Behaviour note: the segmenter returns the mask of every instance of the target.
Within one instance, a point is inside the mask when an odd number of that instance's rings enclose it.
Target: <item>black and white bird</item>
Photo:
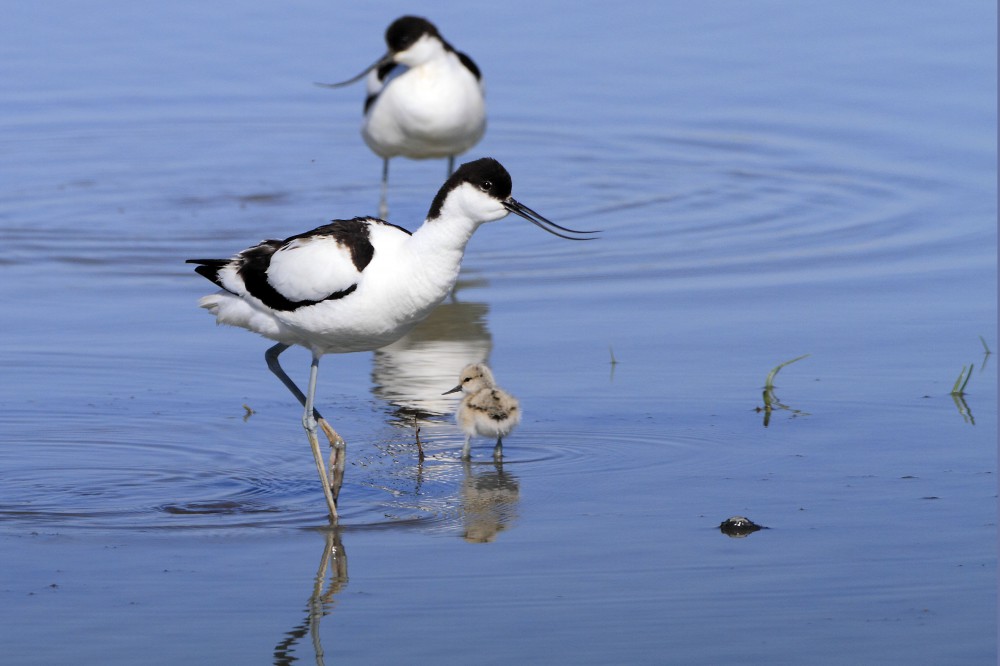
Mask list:
[[[514,213],[554,235],[573,240],[587,240],[592,232],[578,232],[555,224],[513,198],[511,177],[501,164],[490,157],[463,164],[446,181],[433,200],[425,222],[414,233],[370,216],[337,221],[282,240],[266,240],[227,259],[192,259],[196,271],[222,289],[201,299],[199,304],[216,317],[217,323],[244,328],[277,342],[265,354],[268,366],[304,407],[303,423],[311,445],[332,521],[337,521],[336,500],[344,468],[345,443],[314,408],[319,360],[324,354],[372,351],[396,341],[430,313],[445,298],[456,282],[466,245],[478,226]],[[281,368],[278,356],[292,344],[310,349],[312,358],[308,389],[303,393]],[[334,449],[328,478],[316,436],[317,424],[324,430]]]
[[[453,171],[455,156],[462,154],[479,142],[486,129],[485,91],[480,70],[470,57],[454,49],[428,20],[414,16],[404,16],[391,23],[385,34],[388,52],[358,75],[340,83],[316,85],[333,88],[347,85],[367,76],[367,90],[361,134],[369,148],[383,159],[382,194],[379,213],[384,217],[387,212],[387,188],[389,161],[392,157],[403,156],[413,159],[448,158],[448,175]]]
[[[497,461],[502,460],[502,438],[510,434],[521,421],[520,403],[515,397],[498,387],[490,368],[482,363],[468,364],[460,373],[458,385],[443,394],[445,395],[461,391],[464,394],[456,414],[456,420],[465,437],[462,453],[462,460],[469,460],[471,456],[471,440],[474,435],[496,439],[493,458]]]

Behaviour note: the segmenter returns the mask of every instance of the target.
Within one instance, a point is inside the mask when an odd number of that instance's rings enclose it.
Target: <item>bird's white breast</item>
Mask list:
[[[464,152],[477,143],[485,131],[485,102],[480,81],[463,65],[455,54],[449,52],[430,62],[412,68],[390,80],[371,106],[362,128],[363,137],[372,150],[383,157],[402,155],[413,158],[427,158],[444,157]]]

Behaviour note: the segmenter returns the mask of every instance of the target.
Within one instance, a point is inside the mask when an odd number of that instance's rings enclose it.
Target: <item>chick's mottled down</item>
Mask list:
[[[516,398],[497,386],[490,369],[484,364],[472,364],[465,367],[460,374],[459,384],[446,393],[462,391],[464,395],[456,414],[456,420],[466,437],[461,458],[470,459],[471,437],[478,436],[496,438],[494,457],[499,460],[502,456],[502,439],[511,433],[521,420],[520,404]]]

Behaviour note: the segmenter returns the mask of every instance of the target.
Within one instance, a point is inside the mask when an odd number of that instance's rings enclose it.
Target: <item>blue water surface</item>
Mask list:
[[[991,664],[996,662],[997,332],[997,14],[993,3],[599,3],[506,5],[273,3],[78,3],[58,1],[9,6],[0,31],[0,296],[0,479],[0,637],[6,660],[16,664],[359,663]],[[330,530],[296,402],[264,366],[265,339],[218,326],[195,304],[212,289],[183,260],[227,256],[264,238],[285,237],[335,219],[376,213],[382,166],[358,136],[364,89],[324,90],[311,84],[350,77],[383,53],[382,31],[404,12],[426,15],[485,72],[489,109],[488,134],[467,157],[495,156],[513,175],[515,197],[563,226],[603,230],[599,242],[568,244],[512,217],[480,228],[469,246],[456,292],[412,335],[376,353],[326,357],[320,373],[319,405],[349,443],[340,530]],[[526,414],[497,467],[483,441],[463,466],[451,389],[464,362],[487,360]],[[393,160],[389,220],[416,229],[445,176],[445,162]],[[768,528],[737,539],[719,532],[719,523],[738,514]],[[309,354],[293,349],[282,357],[293,378],[305,380]],[[417,461],[416,427],[429,457]],[[963,396],[950,393],[972,367]]]

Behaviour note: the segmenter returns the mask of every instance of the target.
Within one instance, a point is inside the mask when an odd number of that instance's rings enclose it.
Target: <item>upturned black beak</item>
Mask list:
[[[511,197],[508,197],[502,204],[509,212],[525,219],[553,235],[570,240],[594,240],[593,236],[584,238],[567,235],[556,230],[556,229],[573,234],[590,234],[601,233],[598,231],[583,231],[573,230],[559,225],[549,220],[535,211],[520,203]]]
[[[460,384],[455,387],[443,393],[442,394],[442,395],[446,395],[458,392],[462,390],[462,385]]]
[[[385,54],[374,63],[355,76],[347,80],[336,83],[325,83],[315,82],[314,85],[326,88],[337,88],[349,85],[361,79],[373,70],[393,62],[393,56],[391,52]]]

